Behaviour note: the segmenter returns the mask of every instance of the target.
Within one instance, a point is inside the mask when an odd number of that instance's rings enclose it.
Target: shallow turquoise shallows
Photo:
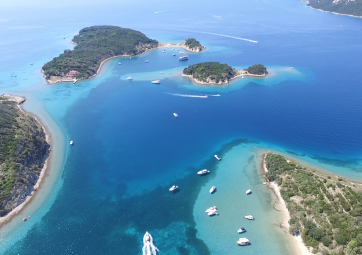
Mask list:
[[[143,236],[147,230],[152,235],[161,254],[292,254],[287,235],[278,226],[282,215],[273,209],[274,198],[264,185],[260,170],[260,149],[275,150],[314,166],[354,179],[362,180],[362,90],[360,73],[362,46],[361,19],[325,13],[307,8],[303,2],[282,0],[210,2],[205,4],[187,0],[180,3],[161,1],[156,3],[148,1],[127,2],[106,0],[101,3],[76,3],[66,0],[59,4],[36,1],[31,5],[0,4],[0,92],[26,96],[25,109],[39,116],[52,133],[54,143],[50,174],[34,201],[0,232],[0,254],[132,254],[142,254]],[[180,42],[188,38],[196,38],[208,48],[203,53],[189,53],[189,61],[178,61],[173,48],[152,51],[141,57],[112,59],[106,63],[97,77],[87,81],[47,85],[41,74],[41,65],[73,46],[69,41],[83,27],[103,24],[117,25],[138,30],[162,42]],[[186,66],[205,61],[219,61],[240,69],[262,62],[271,73],[265,78],[246,78],[233,81],[228,86],[198,86],[179,75]],[[218,206],[219,216],[209,217],[204,211],[212,206]],[[241,248],[235,242],[241,237],[247,237],[252,244]],[[179,185],[179,192],[172,193],[167,190],[173,185]],[[207,168],[211,174],[199,176],[197,171]],[[254,222],[243,219],[248,213],[255,217]],[[218,191],[211,195],[208,190],[215,185]],[[240,227],[246,227],[247,233],[236,233]],[[251,189],[253,193],[247,197],[246,189]],[[220,162],[215,159],[214,154],[223,158]],[[162,84],[151,84],[158,78]],[[75,141],[72,147],[68,145],[70,140]],[[21,219],[25,216],[29,218],[25,223]]]

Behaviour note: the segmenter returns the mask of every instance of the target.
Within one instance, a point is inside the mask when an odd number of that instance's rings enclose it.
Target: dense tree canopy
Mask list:
[[[258,64],[251,66],[246,69],[250,74],[258,75],[262,75],[267,74],[267,70],[265,66],[261,64]]]
[[[188,67],[183,70],[183,73],[187,75],[192,75],[192,77],[200,81],[206,82],[209,80],[212,82],[219,83],[219,81],[226,82],[228,82],[235,74],[235,70],[230,66],[226,64],[222,64],[218,62],[205,62],[193,65],[192,65]]]
[[[307,6],[310,6],[314,8],[326,11],[333,12],[350,15],[361,16],[362,16],[362,0],[356,0],[352,1],[346,0],[341,0],[337,1],[333,0],[310,0],[307,2],[309,2]]]
[[[79,34],[74,37],[72,41],[77,44],[73,50],[65,50],[64,53],[44,65],[43,68],[44,73],[48,78],[51,76],[65,76],[69,71],[74,70],[80,72],[77,76],[78,79],[87,78],[95,74],[99,67],[101,62],[107,58],[119,55],[136,55],[141,53],[148,49],[158,47],[158,42],[147,37],[142,33],[134,30],[113,26],[92,26],[80,30]]]
[[[190,38],[185,41],[185,45],[186,45],[190,48],[200,47],[202,46],[200,42],[193,38]]]

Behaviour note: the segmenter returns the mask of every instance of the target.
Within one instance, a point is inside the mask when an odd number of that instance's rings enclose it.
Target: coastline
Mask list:
[[[86,79],[77,81],[77,82],[86,81],[95,78],[100,72],[104,64],[108,61],[115,58],[126,57],[138,57],[142,56],[151,51],[154,50],[162,48],[180,47],[189,52],[192,52],[197,53],[202,51],[195,51],[194,51],[186,46],[184,42],[180,43],[163,43],[159,42],[158,46],[154,48],[148,49],[141,53],[137,55],[119,55],[111,57],[110,57],[102,61],[95,74]],[[45,79],[49,85],[55,84],[63,82],[72,82],[75,80],[65,77],[59,77],[59,79],[55,81]],[[77,45],[77,44],[72,41],[70,43]],[[203,51],[207,49],[203,46]],[[41,70],[42,74],[45,71]]]
[[[181,77],[185,77],[190,79],[193,83],[200,85],[229,85],[230,82],[237,79],[242,78],[246,76],[257,78],[262,78],[267,76],[267,74],[261,75],[249,74],[251,73],[246,72],[242,72],[242,70],[238,70],[239,72],[239,74],[233,77],[227,82],[216,83],[214,82],[206,82],[200,81],[196,79],[191,75],[188,75],[181,73]]]
[[[21,212],[28,206],[29,206],[38,193],[38,190],[42,188],[41,184],[43,184],[47,176],[49,171],[49,167],[51,164],[51,160],[53,156],[52,150],[53,146],[53,141],[52,134],[49,130],[47,126],[42,122],[40,118],[36,115],[26,111],[23,109],[22,104],[26,101],[26,97],[16,96],[17,95],[4,94],[4,96],[9,97],[13,99],[18,103],[18,107],[21,111],[29,114],[36,119],[39,124],[43,129],[47,143],[50,145],[48,155],[44,162],[44,164],[37,181],[34,186],[34,190],[27,197],[23,203],[19,205],[6,215],[7,216],[0,217],[0,229],[4,227],[7,224],[11,222],[11,220]]]
[[[280,223],[280,227],[284,229],[285,233],[286,232],[289,239],[292,247],[296,253],[294,254],[308,255],[312,255],[308,248],[304,243],[300,234],[298,237],[292,236],[289,232],[289,223],[290,215],[285,202],[281,195],[279,186],[275,183],[273,182],[269,182],[269,180],[267,180],[268,188],[273,191],[274,195],[275,195],[277,200],[278,201],[273,204],[273,208],[278,211],[282,213],[282,219]],[[266,172],[268,172],[266,165],[265,159],[268,153],[268,152],[261,154],[262,159],[261,162],[261,169],[264,176]]]
[[[358,16],[349,14],[346,14],[334,12],[324,10],[316,8],[315,8],[311,6],[306,5],[306,7],[310,8],[314,10],[322,11],[322,12],[335,14],[340,15],[353,17],[358,18],[362,18],[362,16]],[[308,3],[309,5],[309,1],[305,1]]]

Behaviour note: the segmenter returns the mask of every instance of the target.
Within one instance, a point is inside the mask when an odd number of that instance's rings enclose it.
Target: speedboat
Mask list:
[[[132,80],[134,79],[130,76],[126,79],[128,80]]]
[[[160,251],[155,247],[153,243],[153,239],[151,235],[147,232],[146,232],[143,238],[144,247],[142,249],[143,254],[152,255],[150,254],[155,254]]]
[[[70,145],[73,145],[73,141],[70,141]]]
[[[156,84],[160,84],[161,83],[160,80],[154,80],[156,81],[151,81],[151,83]]]
[[[121,62],[119,62],[118,65],[121,65]]]
[[[244,217],[249,220],[254,220],[254,217],[252,215],[248,215]]]
[[[174,185],[168,190],[172,192],[178,189],[178,186]]]
[[[221,159],[222,158],[218,157],[218,155],[214,155],[214,156],[219,162]]]
[[[247,195],[251,194],[252,192],[249,188],[246,192]]]
[[[246,229],[244,227],[240,227],[242,228],[238,229],[238,233],[240,233],[238,234],[246,232]]]
[[[213,206],[209,208],[204,212],[209,213],[210,211],[217,210],[217,207],[215,206]]]
[[[210,192],[211,194],[215,192],[216,191],[216,187],[214,186],[212,186],[210,190]]]
[[[177,113],[173,113],[173,114],[177,119],[178,115]]]
[[[209,217],[210,216],[218,215],[219,214],[216,209],[214,210],[213,210],[209,212],[208,213]]]
[[[188,56],[181,56],[179,59],[180,61],[187,60],[188,60]]]
[[[198,175],[204,175],[209,173],[211,172],[206,169],[204,169],[202,170],[197,172]]]
[[[145,63],[148,63],[148,60],[146,60]]]
[[[236,243],[241,246],[249,245],[250,243],[248,239],[246,238],[240,238]]]

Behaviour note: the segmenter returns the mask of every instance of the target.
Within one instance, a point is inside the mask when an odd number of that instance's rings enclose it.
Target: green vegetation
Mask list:
[[[19,110],[17,103],[2,95],[0,98],[0,216],[4,216],[14,208],[25,200],[25,197],[30,193],[38,178],[44,163],[44,160],[48,152],[49,146],[46,141],[44,131],[36,119],[29,114]]]
[[[200,81],[207,83],[220,83],[218,82],[224,83],[228,82],[231,78],[235,76],[236,72],[232,67],[226,64],[222,64],[218,62],[205,62],[193,65],[192,65],[188,67],[183,70],[183,74],[190,75],[194,78]]]
[[[65,50],[64,53],[44,65],[43,70],[46,77],[48,79],[52,76],[64,77],[72,70],[79,72],[76,79],[84,79],[88,78],[96,73],[102,61],[113,56],[124,55],[134,56],[142,53],[149,49],[154,48],[158,46],[158,42],[147,37],[142,33],[134,30],[113,26],[92,26],[80,30],[79,34],[74,37],[72,41],[78,45],[72,50]]]
[[[357,16],[362,16],[362,0],[348,1],[350,0],[341,0],[337,1],[331,0],[309,0],[307,6],[326,11],[339,13],[342,14],[352,15]]]
[[[249,72],[251,74],[258,75],[262,75],[267,74],[267,70],[265,66],[261,64],[258,64],[251,66],[246,69],[245,70]]]
[[[202,47],[202,44],[201,46],[200,42],[193,38],[190,38],[185,41],[185,45],[186,45],[190,48]]]
[[[291,234],[301,233],[305,245],[312,247],[316,254],[319,250],[323,254],[362,254],[362,185],[344,180],[343,178],[324,173],[301,165],[288,160],[282,156],[276,154],[268,153],[266,157],[266,164],[268,171],[266,175],[270,181],[274,181],[279,185],[282,196],[286,203],[291,216],[289,230]]]

